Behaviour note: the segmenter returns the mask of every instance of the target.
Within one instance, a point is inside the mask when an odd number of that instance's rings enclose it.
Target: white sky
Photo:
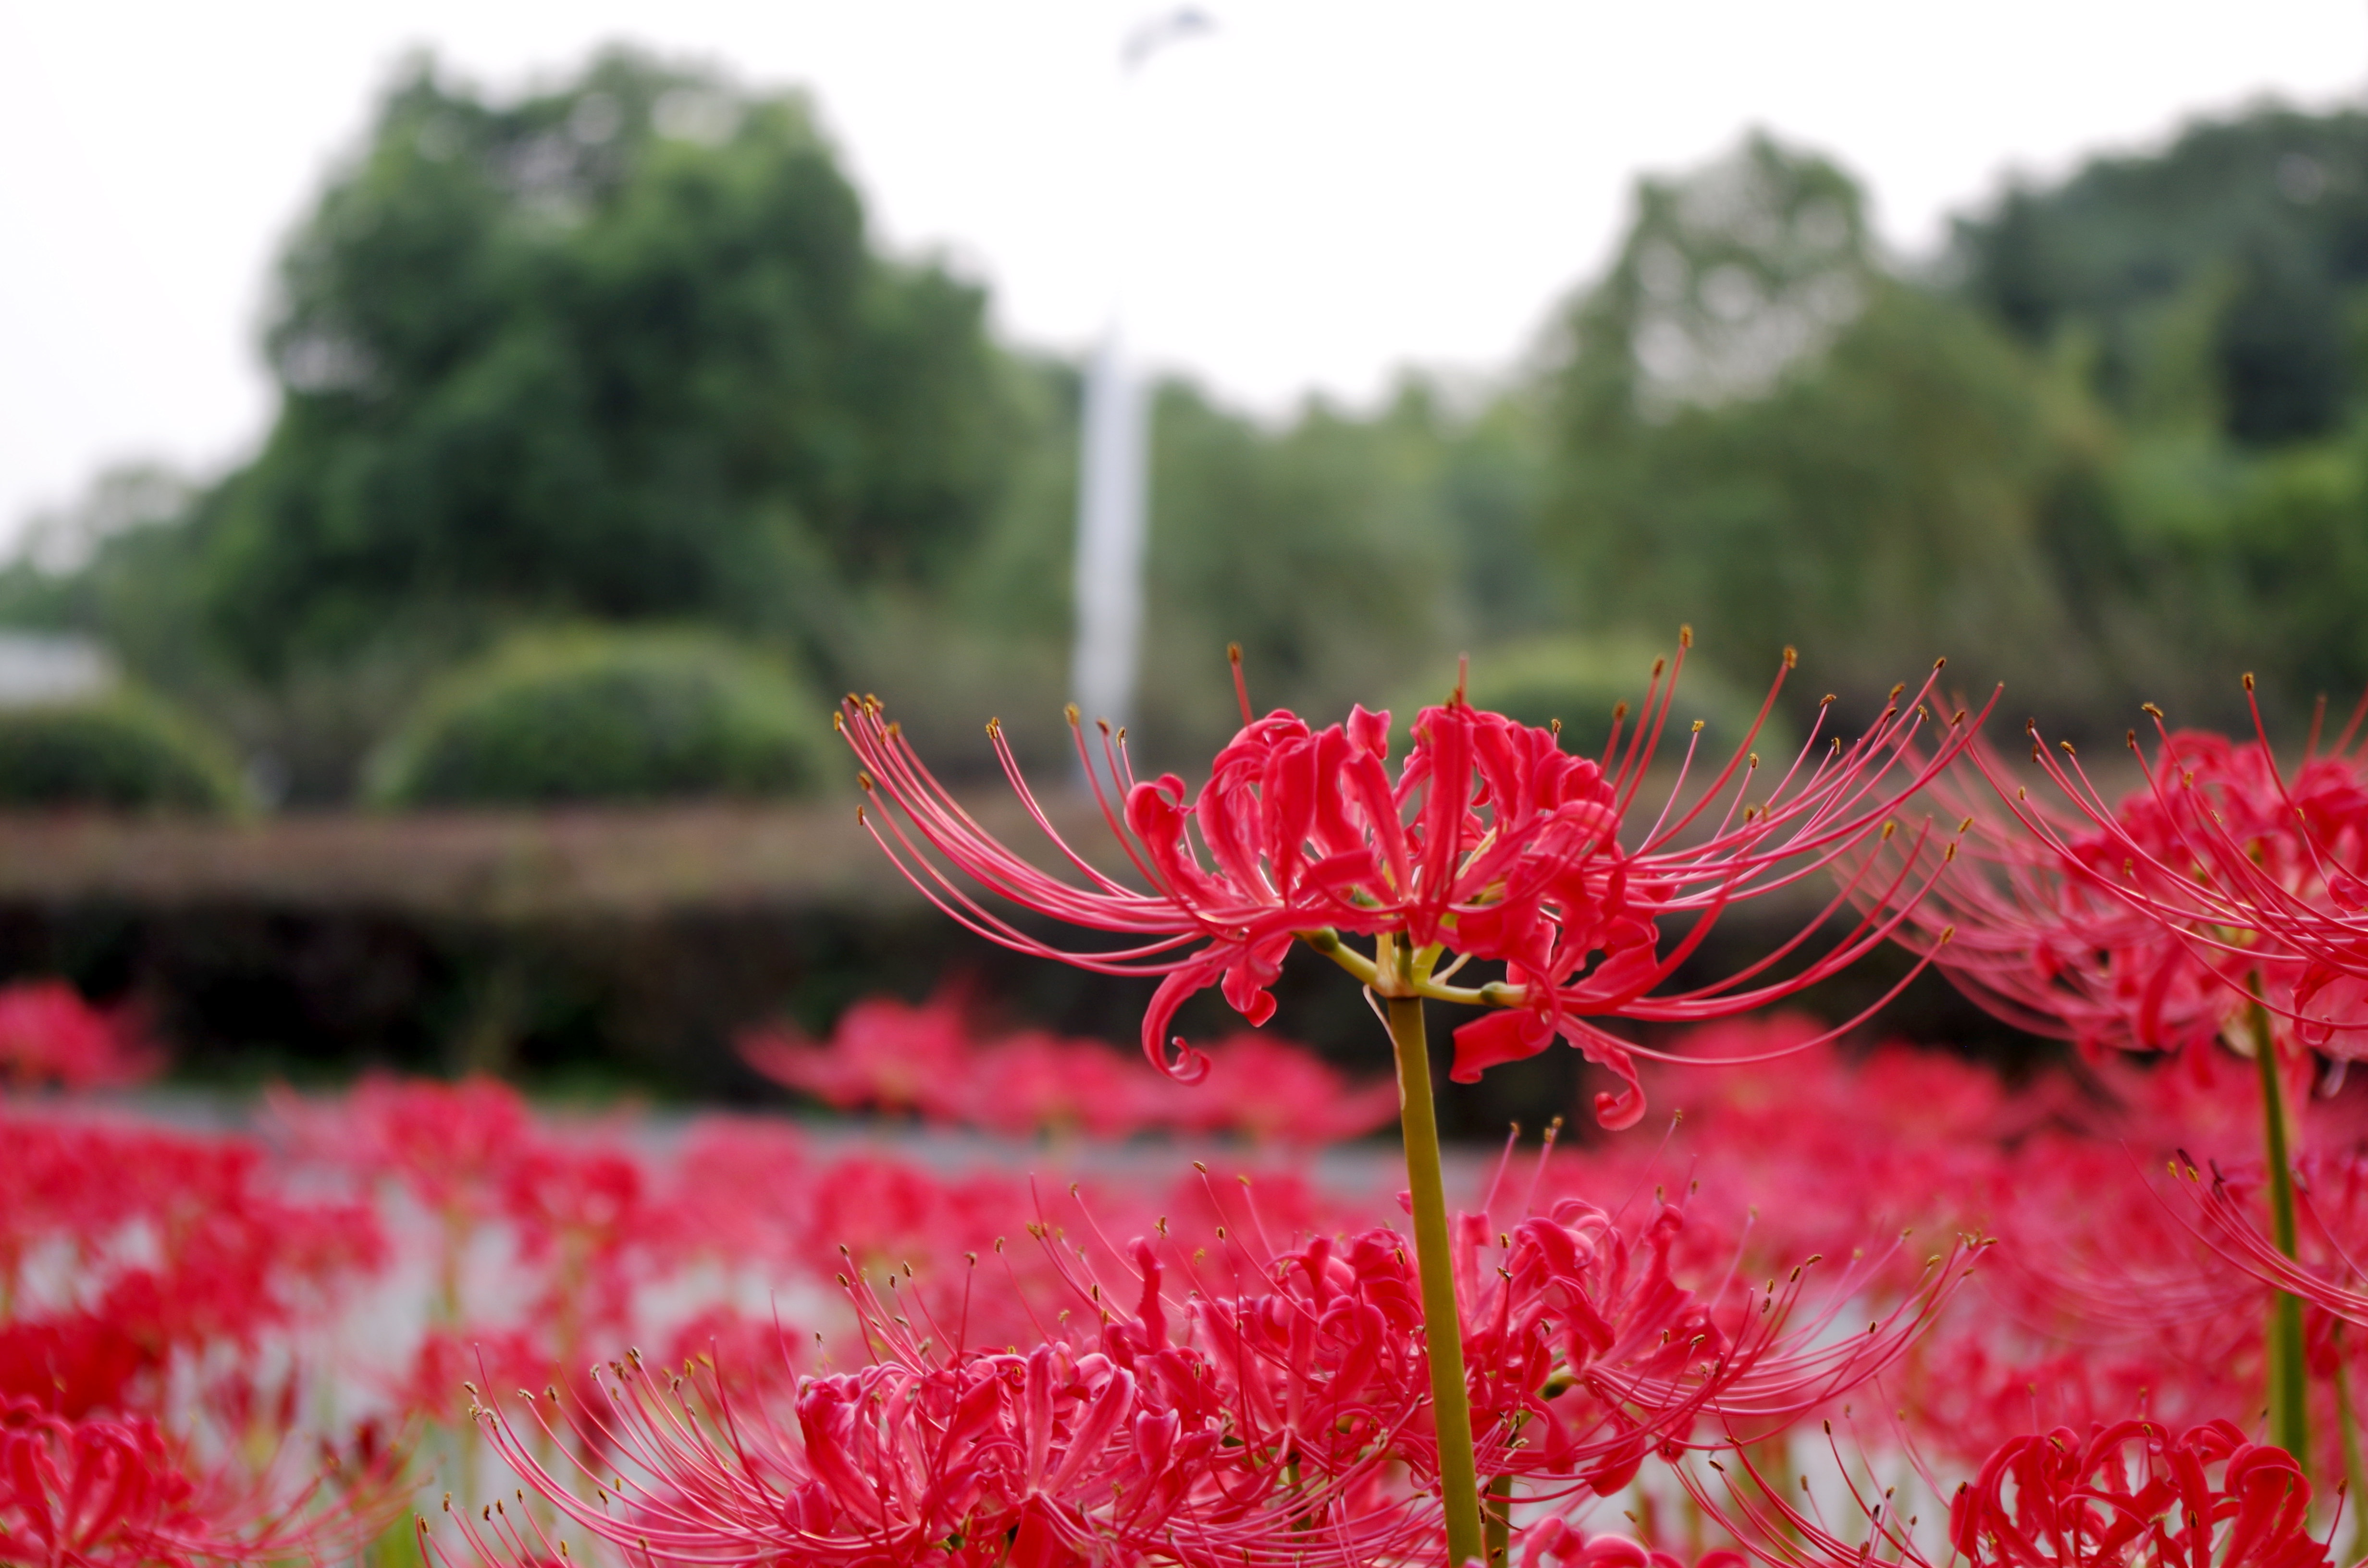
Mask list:
[[[1847,0],[1395,4],[1202,0],[1219,29],[1162,56],[1133,88],[1130,142],[1114,112],[1117,38],[1153,6],[1119,0],[447,0],[85,5],[0,0],[0,540],[33,507],[68,501],[102,462],[149,456],[210,472],[251,450],[272,410],[254,347],[274,250],[340,155],[358,143],[376,96],[404,51],[427,45],[457,74],[500,88],[570,72],[598,42],[620,38],[724,64],[748,83],[809,85],[892,246],[941,249],[993,288],[999,327],[1015,340],[1074,350],[1093,336],[1113,297],[1115,192],[1144,191],[1128,273],[1130,330],[1151,353],[1248,405],[1278,411],[1311,389],[1369,398],[1400,364],[1499,369],[1527,347],[1553,301],[1600,263],[1622,220],[1634,175],[1695,165],[1755,124],[1837,156],[1872,187],[1883,233],[1904,251],[1930,250],[1950,212],[1984,198],[2010,168],[2051,174],[2089,150],[2150,143],[2184,117],[2271,93],[2316,106],[2368,90],[2368,6],[2356,0],[2044,0],[1947,5]]]

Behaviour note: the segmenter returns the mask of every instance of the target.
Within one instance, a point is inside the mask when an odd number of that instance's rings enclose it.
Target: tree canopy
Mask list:
[[[211,629],[245,669],[269,676],[303,658],[336,658],[411,625],[532,613],[624,619],[702,616],[756,627],[797,626],[799,609],[850,585],[924,579],[978,537],[1006,478],[1004,369],[985,333],[983,292],[936,266],[883,260],[868,244],[862,205],[798,97],[741,93],[718,78],[614,52],[566,88],[498,107],[417,68],[388,96],[368,145],[288,246],[268,353],[282,392],[281,413],[259,458],[205,499],[195,522]]]
[[[1312,401],[1282,419],[1255,419],[1180,381],[1154,397],[1149,606],[1135,759],[1146,768],[1198,766],[1237,723],[1222,650],[1242,642],[1256,699],[1315,714],[1449,687],[1459,654],[1555,704],[1588,700],[1691,621],[1703,673],[1757,691],[1788,643],[1803,651],[1794,731],[1825,690],[1868,701],[1936,656],[2063,732],[2118,737],[2143,699],[2188,722],[2243,722],[2237,674],[2254,668],[2276,718],[2368,684],[2368,117],[2268,109],[2189,130],[2159,152],[2096,160],[2055,186],[2017,186],[1960,223],[1942,264],[1913,270],[1880,254],[1849,172],[1764,135],[1700,170],[1639,181],[1630,229],[1604,273],[1574,290],[1525,363],[1476,388],[1411,374],[1374,408]],[[932,261],[886,255],[805,102],[620,51],[556,89],[499,102],[415,64],[287,247],[267,345],[283,402],[263,449],[220,483],[188,493],[148,472],[110,479],[0,581],[0,620],[96,631],[136,675],[224,727],[312,800],[345,798],[367,756],[444,673],[518,631],[588,622],[709,628],[838,686],[879,692],[954,770],[989,761],[975,725],[992,712],[1032,764],[1064,756],[1079,381],[1075,367],[992,339],[984,291]]]

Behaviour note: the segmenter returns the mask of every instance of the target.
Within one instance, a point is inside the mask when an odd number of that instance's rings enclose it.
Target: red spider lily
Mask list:
[[[1185,1562],[1362,1562],[1404,1555],[1430,1534],[1412,1500],[1385,1483],[1387,1464],[1368,1459],[1349,1476],[1297,1476],[1281,1455],[1223,1440],[1225,1408],[1212,1390],[1205,1359],[1184,1346],[1165,1346],[1123,1367],[1108,1355],[1054,1342],[1023,1352],[948,1351],[803,1381],[788,1411],[734,1403],[695,1367],[661,1378],[635,1357],[614,1365],[604,1379],[609,1411],[585,1437],[618,1459],[609,1473],[584,1471],[573,1483],[539,1464],[533,1442],[494,1411],[484,1426],[505,1460],[545,1500],[591,1533],[651,1562],[1067,1565],[1156,1558]],[[481,1560],[508,1562],[556,1551],[548,1538],[516,1535],[525,1509],[485,1534],[463,1516],[463,1532]],[[561,1448],[547,1400],[529,1403],[552,1448]]]
[[[1810,1253],[1840,1257],[1867,1237],[1902,1233],[2001,1234],[2001,1204],[2010,1149],[2067,1107],[2067,1085],[2044,1076],[2009,1096],[1994,1072],[1953,1055],[1887,1042],[1855,1059],[1820,1041],[1827,1026],[1804,1016],[1779,1012],[1763,1017],[1725,1021],[1684,1032],[1671,1048],[1674,1056],[1754,1062],[1708,1073],[1659,1065],[1644,1080],[1654,1100],[1683,1109],[1658,1148],[1616,1139],[1557,1152],[1539,1177],[1544,1199],[1684,1184],[1693,1214],[1676,1254],[1691,1267],[1713,1268],[1738,1252],[1748,1271],[1779,1272]],[[1912,1288],[1921,1259],[1896,1251],[1897,1276],[1880,1282],[1887,1298]],[[1739,1234],[1701,1222],[1700,1215],[1754,1215]]]
[[[318,1103],[279,1093],[272,1103],[302,1152],[370,1176],[396,1182],[419,1206],[462,1232],[503,1212],[506,1187],[518,1161],[541,1140],[529,1107],[516,1090],[494,1079],[475,1075],[454,1085],[372,1074],[336,1101]]]
[[[1166,1080],[1131,1074],[1100,1040],[1064,1039],[1038,1029],[984,1039],[968,1028],[957,995],[942,994],[917,1007],[889,998],[866,998],[846,1010],[826,1046],[808,1044],[785,1028],[753,1029],[737,1043],[742,1058],[763,1075],[843,1109],[871,1108],[914,1112],[933,1125],[973,1126],[1010,1134],[1085,1132],[1099,1138],[1122,1138],[1144,1132],[1241,1133],[1260,1143],[1315,1145],[1364,1135],[1388,1124],[1397,1116],[1396,1089],[1388,1080],[1356,1085],[1305,1048],[1245,1029],[1206,1050],[1224,1096],[1186,1094]]]
[[[841,1109],[873,1108],[892,1112],[910,1111],[934,1122],[961,1122],[971,1108],[969,1060],[974,1048],[958,994],[948,989],[917,1007],[890,996],[860,999],[843,1012],[827,1046],[816,1047],[788,1031],[777,1028],[752,1030],[737,1042],[741,1056],[761,1074]]]
[[[2351,916],[2367,884],[2358,874],[2368,850],[2368,790],[2344,735],[2330,756],[2316,756],[2316,733],[2292,786],[2277,766],[2254,705],[2256,741],[2240,746],[2216,736],[2171,732],[2151,706],[2160,745],[2150,762],[2133,730],[2128,742],[2146,774],[2146,788],[2110,809],[2066,744],[2060,763],[2031,731],[2034,759],[2073,806],[2072,815],[2034,805],[1977,751],[1976,761],[2029,837],[1998,835],[1989,849],[1998,878],[1966,878],[1917,918],[1927,923],[1953,915],[1949,970],[1974,995],[2016,1021],[2068,1034],[2093,1053],[2103,1046],[2180,1051],[2221,1037],[2256,1061],[2276,1245],[2291,1256],[2296,1246],[2285,1102],[2307,1088],[2312,1050],[2343,1061],[2368,1051],[2368,929]],[[2265,1362],[2274,1436],[2301,1460],[2309,1460],[2303,1320],[2296,1297],[2273,1298]]]
[[[446,1328],[466,1322],[474,1333],[492,1330],[482,1304],[469,1301],[466,1262],[481,1237],[498,1232],[512,1267],[507,1309],[522,1308],[551,1358],[564,1365],[579,1360],[587,1335],[620,1333],[628,1320],[647,1253],[661,1241],[644,1187],[644,1167],[608,1126],[560,1130],[538,1120],[516,1090],[490,1079],[473,1078],[453,1085],[370,1078],[336,1104],[308,1103],[283,1094],[275,1103],[300,1149],[374,1186],[382,1182],[398,1188],[433,1219],[438,1240],[436,1315]]]
[[[488,1408],[484,1429],[533,1493],[598,1537],[651,1562],[1082,1563],[1087,1562],[1366,1563],[1435,1553],[1440,1525],[1418,1284],[1402,1236],[1380,1230],[1274,1250],[1221,1224],[1216,1250],[1190,1252],[1167,1235],[1103,1250],[1126,1277],[1112,1289],[1053,1230],[1035,1228],[1074,1305],[1060,1331],[1003,1351],[972,1348],[978,1278],[943,1318],[894,1269],[882,1286],[848,1278],[871,1364],[802,1379],[789,1399],[731,1392],[712,1365],[666,1375],[631,1356],[601,1375],[608,1414],[579,1417],[552,1395],[526,1396],[529,1426]],[[1683,1216],[1660,1204],[1643,1223],[1616,1224],[1601,1210],[1568,1202],[1489,1245],[1485,1215],[1463,1218],[1467,1364],[1490,1474],[1534,1479],[1541,1495],[1617,1492],[1650,1456],[1681,1451],[1698,1422],[1769,1427],[1865,1383],[1921,1330],[1961,1271],[1941,1267],[1914,1303],[1865,1335],[1835,1335],[1829,1310],[1794,1322],[1801,1273],[1781,1288],[1697,1295],[1672,1280],[1667,1256]],[[558,1551],[524,1511],[484,1509],[463,1533],[486,1561],[541,1559]],[[1527,1558],[1631,1568],[1611,1546],[1587,1556],[1579,1538],[1552,1532]],[[579,1451],[614,1456],[606,1469],[554,1472],[539,1455]],[[1862,1290],[1856,1273],[1835,1289],[1837,1303]]]
[[[2088,1050],[2178,1050],[2226,1037],[2251,1043],[2243,1017],[2258,1006],[2271,1021],[2283,1055],[2312,1048],[2340,1059],[2368,1053],[2368,927],[2360,912],[2368,880],[2368,779],[2346,736],[2332,754],[2308,753],[2289,779],[2262,733],[2242,744],[2211,733],[2169,730],[2149,704],[2159,742],[2151,759],[2130,733],[2145,784],[2110,805],[2067,744],[2052,752],[2032,727],[2032,758],[2069,810],[2032,798],[1984,748],[1970,754],[2009,814],[2004,821],[1979,801],[1959,801],[1986,828],[1969,842],[1992,874],[1955,879],[1914,917],[1928,937],[1945,922],[1954,937],[1940,962],[1972,995],[2019,1026],[2069,1037]]]
[[[2026,1437],[1999,1449],[1952,1503],[1951,1540],[1958,1553],[1975,1562],[2039,1568],[2078,1562],[2157,1562],[2231,1568],[2301,1568],[2328,1562],[2328,1547],[2309,1535],[2310,1486],[2290,1454],[2249,1443],[2232,1423],[2222,1420],[2189,1430],[2174,1441],[2155,1423],[2141,1421],[2097,1429],[2082,1443],[2066,1431]],[[2222,1470],[2216,1483],[2207,1477],[2207,1466]]]
[[[465,1386],[472,1380],[499,1380],[495,1386],[520,1386],[548,1382],[565,1372],[539,1335],[523,1329],[431,1328],[421,1337],[404,1378],[392,1388],[404,1411],[442,1423],[458,1422],[470,1413]]]
[[[1457,1030],[1456,1079],[1471,1082],[1488,1066],[1536,1053],[1559,1034],[1622,1079],[1623,1090],[1597,1098],[1606,1126],[1630,1126],[1644,1110],[1632,1059],[1645,1052],[1588,1020],[1701,1021],[1752,1009],[1817,983],[1879,945],[1907,915],[1870,915],[1794,975],[1769,978],[1851,893],[1912,907],[1916,855],[1890,882],[1862,887],[1863,869],[1810,928],[1742,971],[1687,992],[1660,991],[1734,901],[1786,888],[1840,863],[1960,750],[1974,729],[1956,714],[1930,759],[1916,759],[1935,674],[1906,706],[1894,699],[1855,743],[1825,737],[1826,706],[1801,754],[1758,801],[1745,798],[1759,779],[1756,723],[1737,753],[1689,806],[1683,767],[1668,801],[1640,834],[1628,821],[1666,723],[1679,669],[1656,667],[1639,723],[1622,749],[1617,726],[1600,763],[1563,752],[1555,732],[1525,726],[1455,698],[1416,717],[1412,750],[1393,779],[1389,715],[1354,709],[1347,722],[1317,730],[1283,710],[1247,721],[1194,798],[1177,776],[1135,782],[1120,736],[1105,736],[1105,769],[1124,785],[1121,802],[1096,793],[1141,888],[1101,871],[1063,840],[1022,778],[998,723],[987,727],[1007,776],[1071,876],[1050,874],[992,838],[934,778],[874,699],[849,698],[837,719],[881,811],[863,819],[892,859],[939,907],[989,940],[1103,973],[1159,977],[1142,1037],[1152,1062],[1185,1082],[1205,1074],[1206,1057],[1167,1034],[1179,1004],[1211,985],[1255,1026],[1272,1015],[1270,985],[1292,943],[1304,940],[1377,988],[1497,1009]],[[1066,949],[1036,937],[988,905],[986,896],[1132,944],[1102,950]],[[1471,959],[1505,965],[1502,982],[1458,989],[1445,979]],[[1691,916],[1692,929],[1665,954],[1659,923]],[[1375,938],[1372,960],[1343,945],[1350,936]],[[1782,686],[1782,670],[1761,710],[1762,722]]]
[[[70,984],[58,981],[32,981],[0,986],[0,1088],[28,1089],[50,1085],[74,1091],[134,1085],[154,1077],[164,1066],[164,1053],[139,1037],[128,1015],[110,1015],[91,1007]]]
[[[2012,1438],[1988,1456],[1977,1477],[1954,1493],[1949,1520],[1950,1560],[1975,1568],[2319,1568],[2330,1561],[2327,1544],[2309,1534],[2311,1486],[2289,1454],[2248,1442],[2234,1424],[2217,1419],[2177,1435],[2152,1420],[2129,1420],[2093,1426],[2085,1439],[2068,1428]],[[1861,1568],[1872,1562],[1933,1568],[1915,1535],[1916,1519],[1899,1520],[1888,1492],[1877,1496],[1852,1477],[1838,1449],[1832,1450],[1860,1517],[1847,1536],[1770,1483],[1746,1449],[1737,1449],[1729,1466],[1713,1461],[1727,1481],[1724,1499],[1691,1474],[1687,1482],[1697,1501],[1765,1562],[1782,1568]]]
[[[372,1214],[350,1205],[293,1200],[268,1168],[261,1147],[243,1139],[197,1137],[139,1126],[75,1125],[44,1119],[0,1117],[0,1393],[34,1397],[69,1415],[126,1409],[176,1355],[218,1346],[252,1347],[383,1263],[386,1246]],[[68,1271],[53,1267],[61,1254],[74,1261]]]
[[[2336,1169],[2328,1168],[2334,1162],[2305,1161],[2297,1173],[2296,1199],[2314,1258],[2298,1258],[2282,1250],[2261,1229],[2257,1210],[2260,1182],[2253,1176],[2237,1177],[2213,1162],[2208,1184],[2194,1163],[2183,1156],[2172,1163],[2171,1173],[2188,1186],[2202,1221],[2199,1233],[2221,1258],[2255,1280],[2290,1295],[2344,1323],[2368,1327],[2368,1295],[2345,1283],[2368,1280],[2357,1248],[2368,1234],[2358,1210],[2364,1173],[2357,1153]],[[2353,1211],[2340,1216],[2330,1214],[2317,1188],[2347,1185]]]
[[[1536,1182],[1547,1210],[1563,1195],[1650,1190],[1658,1181],[1685,1187],[1691,1219],[1670,1252],[1680,1276],[1714,1274],[1731,1256],[1762,1277],[1811,1252],[1846,1256],[1856,1239],[1912,1226],[1921,1234],[1974,1233],[1990,1238],[1977,1288],[1953,1300],[1884,1378],[1919,1446],[1973,1464],[2006,1437],[2062,1423],[2078,1429],[2142,1410],[2176,1426],[2249,1405],[2260,1397],[2264,1287],[2220,1260],[2143,1181],[2144,1155],[2203,1136],[2238,1140],[2258,1095],[2249,1066],[2214,1051],[2152,1064],[2110,1061],[2096,1071],[2124,1103],[2100,1106],[2061,1074],[2044,1074],[2008,1093],[1995,1074],[1956,1057],[1887,1045],[1855,1062],[1827,1049],[1764,1066],[1693,1074],[1666,1068],[1646,1085],[1657,1102],[1683,1104],[1683,1115],[1657,1153],[1618,1139],[1554,1156]],[[1680,1041],[1686,1054],[1760,1055],[1821,1026],[1781,1016],[1715,1025]],[[1859,1265],[1872,1303],[1887,1309],[1914,1289],[1920,1255],[1898,1250]],[[2349,1133],[2354,1094],[2312,1106],[2321,1142]],[[2306,1165],[2317,1204],[2330,1202],[2331,1169]],[[1700,1218],[1756,1210],[1738,1234]],[[2342,1228],[2368,1253],[2368,1222]]]
[[[1656,1199],[1650,1219],[1627,1225],[1584,1199],[1562,1199],[1546,1216],[1531,1211],[1508,1232],[1497,1232],[1487,1211],[1458,1216],[1457,1294],[1464,1308],[1464,1356],[1474,1411],[1511,1446],[1494,1459],[1495,1472],[1548,1480],[1579,1475],[1600,1495],[1624,1485],[1649,1452],[1669,1458],[1690,1447],[1698,1419],[1770,1435],[1884,1371],[1930,1328],[1965,1275],[1975,1246],[1931,1257],[1883,1320],[1869,1323],[1865,1335],[1834,1334],[1835,1320],[1846,1303],[1862,1302],[1906,1241],[1871,1260],[1860,1250],[1815,1312],[1800,1306],[1815,1255],[1759,1293],[1737,1282],[1731,1266],[1723,1285],[1702,1291],[1677,1284],[1670,1256],[1690,1222],[1686,1210]],[[1504,1185],[1501,1166],[1487,1202]]]
[[[542,1286],[528,1306],[528,1314],[546,1332],[563,1364],[577,1363],[591,1335],[612,1335],[625,1326],[641,1274],[635,1255],[645,1243],[642,1165],[621,1150],[603,1146],[569,1147],[552,1142],[524,1150],[510,1170],[504,1195],[507,1216],[518,1231],[519,1260],[539,1274]]]
[[[1685,1568],[1684,1559],[1669,1551],[1650,1548],[1632,1538],[1613,1533],[1588,1534],[1562,1517],[1549,1517],[1524,1531],[1520,1568]],[[1700,1554],[1693,1568],[1747,1568],[1748,1561],[1740,1552],[1721,1549]]]
[[[0,1412],[0,1562],[66,1568],[138,1568],[148,1563],[238,1563],[309,1559],[355,1552],[394,1512],[390,1460],[366,1445],[358,1465],[342,1466],[335,1456],[313,1481],[290,1490],[259,1478],[205,1472],[174,1448],[153,1419],[68,1421],[19,1404]]]

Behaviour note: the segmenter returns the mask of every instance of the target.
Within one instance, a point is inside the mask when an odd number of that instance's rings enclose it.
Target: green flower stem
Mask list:
[[[1486,1568],[1504,1568],[1508,1562],[1510,1529],[1509,1518],[1512,1481],[1510,1475],[1497,1475],[1490,1480],[1484,1496],[1485,1511]]]
[[[2283,1291],[2273,1293],[2265,1344],[2271,1441],[2291,1454],[2307,1476],[2310,1461],[2301,1302]],[[2283,1089],[2277,1074],[2275,1047],[2266,1010],[2257,1000],[2251,1007],[2255,1050],[2264,1108],[2264,1156],[2269,1170],[2272,1238],[2280,1252],[2291,1258],[2298,1256],[2297,1223]]]
[[[2368,1499],[2368,1474],[2363,1474],[2359,1424],[2350,1397],[2342,1338],[2343,1325],[2339,1322],[2333,1328],[2334,1368],[2333,1385],[2347,1496],[2356,1500]],[[2368,1515],[2355,1505],[2351,1549],[2342,1561],[2356,1562],[2368,1551]]]
[[[1401,1117],[1424,1312],[1424,1327],[1438,1439],[1440,1476],[1451,1568],[1471,1560],[1486,1561],[1471,1416],[1461,1340],[1461,1321],[1453,1281],[1450,1237],[1422,1002],[1419,996],[1391,996],[1387,1002],[1388,1025],[1395,1051],[1401,1099]]]

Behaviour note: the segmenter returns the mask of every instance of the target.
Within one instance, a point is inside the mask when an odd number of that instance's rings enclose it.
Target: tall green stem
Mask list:
[[[1401,1096],[1401,1117],[1424,1312],[1424,1329],[1433,1401],[1449,1565],[1486,1559],[1477,1472],[1463,1359],[1422,1001],[1417,997],[1391,997],[1386,1006]]]
[[[2358,1422],[2350,1398],[2342,1337],[2342,1324],[2339,1323],[2332,1328],[2334,1358],[2333,1386],[2346,1495],[2353,1499],[2368,1500],[2368,1475],[2363,1472]],[[2351,1549],[2342,1561],[2356,1562],[2368,1551],[2368,1516],[2355,1506]]]
[[[2271,1301],[2266,1345],[2271,1441],[2287,1451],[2306,1472],[2309,1467],[2305,1374],[2301,1302],[2290,1293],[2275,1292]],[[2289,1258],[2298,1256],[2297,1226],[2283,1089],[2277,1071],[2275,1048],[2266,1010],[2257,1000],[2251,1008],[2255,1048],[2264,1109],[2264,1154],[2269,1172],[2272,1237],[2279,1250]]]

